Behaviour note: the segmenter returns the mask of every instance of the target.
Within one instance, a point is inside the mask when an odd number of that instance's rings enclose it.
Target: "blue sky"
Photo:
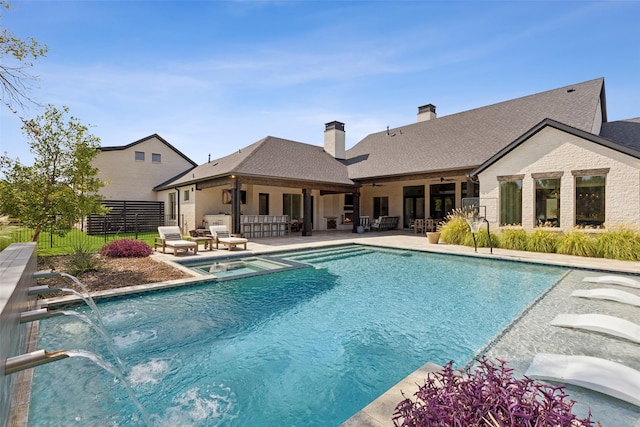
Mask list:
[[[197,163],[224,156],[269,135],[322,146],[324,123],[336,120],[344,122],[348,149],[368,134],[415,122],[418,105],[434,104],[441,116],[604,76],[609,121],[640,117],[640,2],[524,1],[287,1],[283,0],[175,1],[11,1],[14,9],[2,12],[1,25],[21,38],[32,37],[49,47],[48,56],[37,61],[31,72],[39,77],[30,95],[44,105],[67,106],[106,146],[125,145],[156,132]],[[33,162],[19,121],[4,106],[0,112],[0,151],[27,164]],[[42,113],[42,107],[32,106],[24,114],[30,118]]]

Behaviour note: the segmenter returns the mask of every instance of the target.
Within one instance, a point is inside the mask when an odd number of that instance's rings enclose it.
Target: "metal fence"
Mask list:
[[[81,249],[85,251],[97,251],[106,243],[116,240],[127,238],[145,241],[151,245],[157,234],[157,227],[151,231],[147,224],[143,227],[130,227],[126,230],[112,231],[99,234],[88,234],[80,229],[65,230],[65,233],[60,233],[55,230],[42,230],[39,235],[36,246],[39,254],[58,253],[70,253],[77,249]],[[10,243],[17,243],[32,242],[36,230],[20,226],[20,224],[12,224],[13,231],[7,236]]]

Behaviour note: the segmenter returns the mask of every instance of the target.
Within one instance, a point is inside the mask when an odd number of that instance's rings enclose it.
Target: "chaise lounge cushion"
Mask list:
[[[162,246],[162,250],[165,254],[165,247],[173,248],[174,255],[176,255],[178,250],[187,250],[185,251],[193,250],[194,255],[197,254],[198,244],[193,241],[183,240],[178,226],[162,226],[157,228],[160,236],[159,241],[157,237],[154,245],[154,249]]]
[[[222,225],[215,226],[209,226],[213,238],[216,244],[216,249],[218,249],[218,245],[221,244],[227,246],[228,250],[230,251],[235,247],[239,245],[243,245],[246,250],[248,239],[244,238],[236,237],[230,237],[229,232],[226,226]]]

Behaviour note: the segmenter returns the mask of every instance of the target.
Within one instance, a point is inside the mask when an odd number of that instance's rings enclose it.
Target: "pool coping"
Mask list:
[[[287,251],[308,249],[317,247],[359,244],[378,247],[472,257],[484,258],[556,266],[584,270],[634,275],[640,275],[640,262],[623,261],[595,258],[588,258],[566,255],[525,252],[501,249],[479,248],[477,252],[472,248],[454,245],[427,243],[424,237],[408,235],[385,235],[368,238],[346,238],[342,240],[331,240],[302,244],[274,246],[255,244],[255,248],[236,253],[210,254],[212,258],[224,257],[229,258],[266,255]],[[370,403],[341,424],[341,427],[380,427],[390,425],[395,408],[399,402],[403,400],[402,390],[417,390],[418,385],[423,382],[429,372],[436,372],[442,367],[432,362],[427,362]],[[212,277],[195,276],[190,278],[159,282],[149,284],[92,292],[91,296],[95,299],[119,297],[126,295],[196,285],[202,282],[210,282]],[[82,299],[74,295],[40,300],[40,306],[47,307],[77,303]],[[176,259],[163,254],[155,253],[156,260],[176,266],[181,264],[172,261]],[[481,354],[504,333],[504,329],[477,353]],[[511,322],[507,329],[526,313],[527,309]],[[531,307],[544,297],[545,293],[528,306]],[[406,243],[415,239],[410,246]],[[549,289],[560,283],[561,279]],[[182,265],[182,268],[194,273]]]

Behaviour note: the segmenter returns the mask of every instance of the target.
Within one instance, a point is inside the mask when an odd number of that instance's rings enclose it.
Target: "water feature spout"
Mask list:
[[[28,295],[32,296],[33,295],[41,295],[58,292],[60,292],[63,290],[60,288],[51,288],[45,285],[40,285],[38,286],[29,287],[28,290]]]
[[[54,272],[51,270],[45,270],[33,273],[33,278],[36,279],[46,278],[53,277],[60,277],[61,273]]]
[[[69,355],[65,350],[61,350],[52,352],[48,352],[42,349],[6,359],[5,368],[5,374],[11,374],[16,372],[59,360],[69,357]]]
[[[50,310],[47,308],[43,308],[20,313],[20,323],[25,323],[29,322],[48,318],[64,314],[62,311]]]

